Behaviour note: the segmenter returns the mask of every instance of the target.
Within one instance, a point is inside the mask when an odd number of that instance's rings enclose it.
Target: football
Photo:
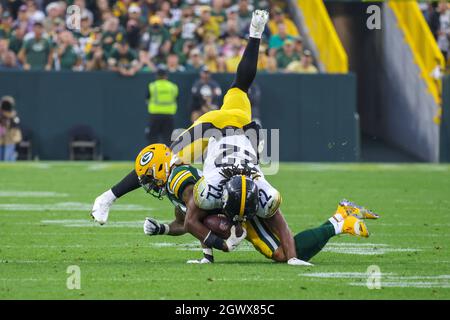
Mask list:
[[[203,224],[219,237],[223,239],[227,239],[230,235],[230,231],[232,224],[226,216],[222,214],[212,214],[214,215],[209,215],[203,220]],[[242,228],[240,224],[235,227],[237,228],[236,235],[238,236],[242,235]]]

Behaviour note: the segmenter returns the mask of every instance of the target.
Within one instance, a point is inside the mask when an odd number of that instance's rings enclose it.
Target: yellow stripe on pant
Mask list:
[[[279,237],[275,233],[270,230],[265,223],[264,219],[256,217],[251,220],[244,223],[247,233],[247,240],[252,243],[256,250],[258,251],[266,257],[271,259],[274,253],[280,245]]]

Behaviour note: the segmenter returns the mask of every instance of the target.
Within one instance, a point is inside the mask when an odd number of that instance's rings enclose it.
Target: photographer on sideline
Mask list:
[[[17,143],[21,142],[22,138],[22,134],[19,125],[20,121],[15,110],[14,111],[15,102],[14,98],[10,96],[3,96],[0,101],[0,161],[16,161],[16,154],[15,147]]]

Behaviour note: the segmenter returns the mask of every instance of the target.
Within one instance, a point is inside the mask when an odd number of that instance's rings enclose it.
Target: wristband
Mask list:
[[[214,234],[210,231],[203,241],[205,245],[211,248],[215,248],[224,251],[225,247],[225,241]]]
[[[161,235],[167,235],[169,232],[170,228],[168,224],[160,224],[160,228],[158,234]]]

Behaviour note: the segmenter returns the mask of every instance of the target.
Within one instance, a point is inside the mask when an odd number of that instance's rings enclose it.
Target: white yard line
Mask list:
[[[28,204],[20,203],[0,204],[0,211],[90,211],[92,208],[92,203],[70,202],[59,202],[61,203],[47,204]],[[111,211],[149,211],[153,210],[153,208],[145,206],[133,204],[115,204],[111,209]]]
[[[398,287],[405,288],[403,287],[420,288],[450,288],[450,275],[427,275],[419,276],[421,275],[409,276],[399,276],[394,273],[379,273],[380,279],[381,287]],[[359,279],[359,282],[349,282],[348,284],[352,286],[361,286],[366,287],[367,283],[368,273],[364,272],[319,272],[317,273],[305,273],[299,274],[300,277],[330,279]]]
[[[410,282],[396,281],[381,281],[381,287],[402,288],[450,288],[450,282],[444,282],[446,283],[441,282],[419,281]],[[366,283],[356,282],[350,282],[349,285],[354,286],[366,286]]]
[[[45,197],[50,198],[62,197],[66,197],[70,196],[66,193],[61,193],[49,191],[28,191],[6,190],[0,190],[0,197],[11,198],[11,197],[16,198],[20,197],[23,198],[41,198]]]

